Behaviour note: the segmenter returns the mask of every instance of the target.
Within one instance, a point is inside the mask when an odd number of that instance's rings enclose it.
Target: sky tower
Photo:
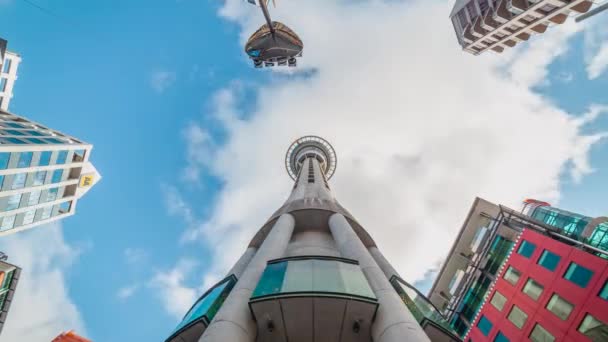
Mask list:
[[[286,153],[285,167],[294,184],[290,195],[286,201],[257,232],[244,253],[228,273],[227,277],[206,292],[192,307],[167,342],[382,342],[429,341],[428,330],[421,327],[420,321],[408,309],[392,281],[400,276],[384,257],[369,234],[346,209],[339,204],[332,192],[328,182],[336,171],[337,156],[332,146],[324,139],[314,136],[305,136],[293,142]]]

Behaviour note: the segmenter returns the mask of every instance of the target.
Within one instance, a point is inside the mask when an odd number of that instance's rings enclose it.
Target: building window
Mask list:
[[[14,226],[16,215],[10,215],[12,216],[7,216],[2,219],[2,225],[0,226],[0,230],[3,230],[1,231],[12,229]]]
[[[27,174],[25,173],[14,174],[13,182],[11,188],[12,189],[19,189],[24,187],[26,182]]]
[[[582,266],[572,262],[564,275],[564,278],[572,282],[582,288],[585,288],[588,284],[593,274],[592,271]]]
[[[57,169],[59,170],[54,170],[52,176],[52,183],[56,183],[61,182],[62,177],[63,173],[63,170],[61,169]]]
[[[4,92],[6,87],[7,82],[7,78],[3,78],[5,77],[1,78],[0,79],[0,92]]]
[[[7,137],[9,138],[5,138],[5,140],[13,144],[26,144],[26,142],[20,139],[12,137]]]
[[[58,188],[53,188],[49,189],[47,194],[46,201],[48,202],[56,200],[58,193]]]
[[[26,212],[25,212],[23,220],[22,225],[27,225],[31,224],[34,220],[35,214],[35,210],[30,210]]]
[[[608,326],[606,323],[599,320],[590,314],[586,314],[585,318],[583,320],[578,329],[579,332],[590,338],[594,341],[605,341],[606,335],[607,330],[608,332]]]
[[[39,202],[41,194],[41,191],[37,190],[39,191],[33,191],[29,194],[29,198],[27,204],[29,206],[37,205]]]
[[[503,277],[506,281],[515,286],[517,283],[521,275],[521,273],[517,270],[511,266],[509,266],[505,273]]]
[[[574,307],[573,305],[561,297],[557,294],[553,294],[546,307],[546,309],[554,314],[562,320],[567,320]]]
[[[482,315],[477,325],[478,329],[481,331],[484,336],[488,336],[493,326],[493,324],[483,315]]]
[[[604,250],[608,250],[608,222],[603,222],[595,228],[593,233],[589,239],[588,238],[588,243],[593,246],[597,247]]]
[[[22,195],[23,194],[15,194],[11,196],[8,199],[7,205],[5,210],[8,211],[13,210],[19,208],[20,203]]]
[[[45,207],[42,209],[42,213],[40,219],[43,220],[50,218],[52,213],[52,206],[47,206],[49,207]]]
[[[19,158],[19,159],[17,167],[20,168],[25,168],[30,167],[33,155],[33,152],[21,152]]]
[[[528,317],[528,315],[523,311],[515,305],[514,305],[511,310],[507,318],[510,321],[518,328],[521,329],[525,324]]]
[[[34,138],[27,138],[28,141],[35,144],[45,144],[47,143],[41,140],[42,139]]]
[[[544,287],[533,279],[529,278],[524,287],[522,291],[535,301],[539,298],[543,291]]]
[[[38,171],[40,172],[35,172],[34,175],[33,185],[35,186],[42,185],[45,183],[46,175],[47,175],[47,171]]]
[[[52,152],[50,151],[44,151],[40,153],[39,167],[40,166],[46,166],[50,165],[50,161]]]
[[[555,341],[555,337],[539,324],[537,323],[534,327],[529,337],[531,341],[538,342],[551,342]]]
[[[510,342],[510,341],[503,333],[499,331],[496,336],[494,340],[494,342]]]
[[[12,60],[8,58],[5,58],[2,72],[8,74],[10,72],[11,68]]]
[[[72,161],[75,162],[84,162],[85,150],[75,150],[73,156]]]
[[[538,264],[551,271],[555,271],[558,265],[561,258],[558,255],[551,252],[547,250],[544,250],[541,255],[541,256],[538,261]]]
[[[21,131],[13,130],[6,130],[4,131],[8,134],[6,135],[18,136],[22,136],[26,135]]]
[[[60,214],[69,212],[72,202],[70,201],[66,202],[62,202],[59,206],[59,212]]]
[[[505,296],[503,296],[500,292],[496,291],[495,292],[490,302],[497,310],[502,311],[507,300]]]
[[[604,285],[602,289],[599,294],[599,297],[603,299],[608,300],[608,280],[607,280]]]
[[[57,156],[56,163],[57,164],[64,164],[66,163],[67,155],[68,151],[62,150],[64,151],[59,151]]]
[[[534,251],[536,247],[536,245],[525,240],[523,240],[518,249],[517,253],[527,258],[530,258]]]
[[[1,152],[0,155],[0,169],[7,169],[8,167],[9,162],[11,154],[10,152]]]

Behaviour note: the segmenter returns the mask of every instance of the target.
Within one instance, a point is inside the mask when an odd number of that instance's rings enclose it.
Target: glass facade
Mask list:
[[[590,280],[593,275],[592,271],[582,266],[572,262],[563,277],[568,280],[582,288],[585,288],[588,284]]]
[[[531,217],[546,224],[559,229],[562,234],[578,239],[581,239],[581,234],[585,227],[591,220],[591,218],[552,207],[544,206],[536,208],[532,214]]]
[[[186,314],[182,320],[178,325],[168,340],[174,338],[187,331],[189,327],[198,322],[202,321],[205,325],[209,324],[223,304],[237,280],[235,276],[232,275],[218,283],[197,300],[197,301]]]
[[[593,246],[603,250],[608,251],[608,222],[603,222],[596,227],[587,242],[588,243]]]
[[[478,322],[477,326],[484,336],[488,336],[493,326],[492,322],[482,315]]]
[[[521,329],[525,324],[528,317],[528,315],[522,310],[518,307],[514,305],[511,310],[507,318],[514,325],[518,328]]]
[[[544,287],[533,279],[529,278],[524,287],[522,291],[531,298],[536,301],[539,298],[543,291]]]
[[[553,253],[547,250],[544,250],[541,255],[537,263],[550,271],[555,271],[559,263],[560,259],[561,259],[559,255]]]
[[[527,258],[530,258],[534,251],[536,247],[536,245],[525,240],[523,240],[518,249],[517,253]]]
[[[567,320],[574,307],[573,305],[561,297],[557,294],[553,294],[546,307],[547,310],[551,312],[562,320]]]
[[[555,337],[539,324],[537,323],[534,327],[529,337],[531,341],[538,342],[551,342],[555,341]]]
[[[358,264],[344,259],[301,257],[269,262],[252,296],[252,300],[262,297],[279,296],[284,294],[303,293],[325,294],[332,296],[340,296],[359,297],[375,301],[376,298]]]

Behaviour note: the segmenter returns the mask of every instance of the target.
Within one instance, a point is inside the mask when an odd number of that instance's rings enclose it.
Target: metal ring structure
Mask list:
[[[337,156],[335,151],[331,144],[321,137],[309,135],[309,136],[300,137],[291,144],[287,151],[285,159],[285,165],[287,172],[291,178],[295,181],[297,177],[297,173],[296,169],[298,153],[304,148],[309,147],[316,147],[325,157],[327,165],[325,171],[326,176],[328,180],[332,177],[335,172],[337,165]]]

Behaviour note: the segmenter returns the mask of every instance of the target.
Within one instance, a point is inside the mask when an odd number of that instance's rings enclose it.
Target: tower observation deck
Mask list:
[[[220,282],[206,292],[192,307],[166,342],[384,342],[429,341],[429,337],[409,310],[391,282],[400,276],[382,254],[371,237],[349,212],[340,205],[333,195],[328,182],[336,172],[337,158],[335,150],[326,140],[315,136],[305,136],[294,141],[288,149],[285,159],[286,172],[295,181],[290,196],[256,233],[244,253]]]

